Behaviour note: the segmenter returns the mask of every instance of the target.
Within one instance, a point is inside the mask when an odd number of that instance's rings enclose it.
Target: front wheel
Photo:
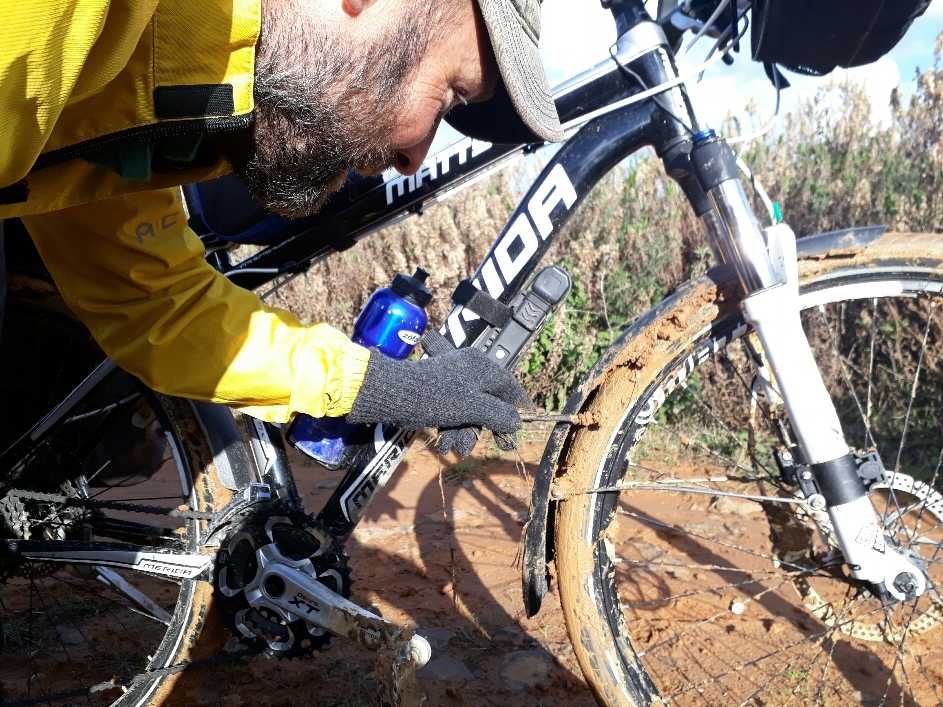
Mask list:
[[[733,274],[722,269],[684,287],[620,341],[582,411],[585,425],[569,436],[555,482],[557,575],[564,612],[576,655],[599,703],[611,705],[943,704],[943,552],[943,482],[940,472],[943,449],[943,317],[943,236],[886,234],[866,247],[818,252],[799,263],[803,325],[850,444],[857,453],[880,460],[887,480],[873,485],[871,495],[886,536],[924,568],[929,591],[911,602],[883,602],[848,575],[826,514],[811,511],[777,459],[787,428],[750,361],[762,360],[762,348],[741,317]]]

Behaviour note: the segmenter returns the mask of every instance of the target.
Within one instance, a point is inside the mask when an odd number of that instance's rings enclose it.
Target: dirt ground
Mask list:
[[[502,453],[490,443],[481,443],[468,460],[441,459],[418,441],[347,545],[352,570],[354,601],[401,625],[417,627],[433,646],[433,660],[420,673],[420,683],[430,705],[519,705],[551,707],[588,707],[595,704],[573,657],[557,595],[552,589],[537,617],[526,619],[523,604],[518,556],[522,527],[527,518],[532,476],[536,470],[547,431],[529,431],[519,455]],[[330,650],[306,660],[285,661],[257,658],[247,666],[228,666],[209,675],[198,693],[191,695],[194,705],[281,707],[377,705],[374,654],[336,638]],[[297,481],[310,509],[321,507],[341,475],[308,463],[292,452]]]

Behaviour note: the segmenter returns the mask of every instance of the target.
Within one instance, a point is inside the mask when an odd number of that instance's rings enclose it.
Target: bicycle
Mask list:
[[[561,412],[535,478],[531,515],[524,537],[523,583],[529,616],[537,612],[548,587],[548,559],[553,562],[574,651],[595,696],[602,704],[827,702],[831,700],[940,702],[933,637],[943,616],[935,579],[943,513],[934,392],[940,385],[934,311],[943,288],[943,245],[937,235],[903,236],[876,226],[795,240],[782,225],[760,230],[723,143],[696,123],[663,24],[652,22],[639,2],[611,3],[619,35],[612,58],[559,87],[555,97],[563,123],[575,132],[547,164],[499,236],[428,348],[475,345],[489,350],[518,310],[544,253],[591,187],[628,154],[650,145],[703,219],[721,266],[682,286],[632,325],[596,363]],[[314,516],[300,506],[278,427],[247,419],[247,446],[227,409],[156,395],[106,361],[29,259],[11,278],[3,363],[25,375],[4,382],[0,571],[4,704],[137,704],[182,702],[197,667],[261,652],[284,657],[309,655],[336,633],[382,653],[401,678],[428,657],[422,639],[351,604],[344,542],[401,460],[412,435],[382,427],[356,457],[328,503]],[[535,146],[494,146],[468,139],[426,161],[416,176],[355,179],[315,218],[273,223],[281,239],[238,264],[229,261],[228,239],[204,233],[211,261],[239,284],[255,288],[295,272],[448,195]],[[68,659],[77,667],[53,687],[36,678],[37,666]],[[859,669],[867,655],[891,668],[871,678]],[[209,192],[190,189],[190,207],[208,213]],[[131,438],[125,453],[147,450],[146,458],[121,461],[120,441]],[[256,220],[246,231],[253,240],[273,225]],[[232,635],[239,648],[223,650]]]

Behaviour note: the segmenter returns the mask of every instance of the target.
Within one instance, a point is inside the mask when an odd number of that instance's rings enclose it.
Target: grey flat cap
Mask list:
[[[485,102],[459,106],[450,111],[445,120],[464,135],[494,143],[528,143],[548,141],[555,142],[563,139],[563,132],[539,54],[538,43],[540,32],[540,0],[477,0],[493,47],[501,77],[496,88],[494,97]]]

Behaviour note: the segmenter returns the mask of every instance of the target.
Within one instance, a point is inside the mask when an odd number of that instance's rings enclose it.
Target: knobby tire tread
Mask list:
[[[619,652],[633,654],[627,639],[610,631],[611,622],[623,621],[618,599],[596,593],[600,584],[595,554],[604,537],[593,537],[588,522],[601,495],[580,493],[595,486],[597,473],[606,463],[606,456],[618,451],[618,435],[626,411],[637,405],[651,384],[664,378],[667,366],[676,366],[680,355],[704,340],[705,332],[729,320],[739,320],[740,288],[731,269],[718,267],[706,276],[683,284],[672,296],[676,305],[629,340],[617,341],[614,347],[621,347],[609,368],[596,378],[596,388],[589,393],[580,414],[591,423],[573,427],[563,449],[554,480],[554,498],[558,498],[555,527],[555,572],[568,631],[579,663],[596,700],[602,705],[632,707],[662,703],[646,673],[621,662]],[[868,247],[833,250],[799,260],[800,287],[805,291],[826,288],[836,279],[864,281],[896,273],[905,278],[943,282],[943,234],[886,234]]]

